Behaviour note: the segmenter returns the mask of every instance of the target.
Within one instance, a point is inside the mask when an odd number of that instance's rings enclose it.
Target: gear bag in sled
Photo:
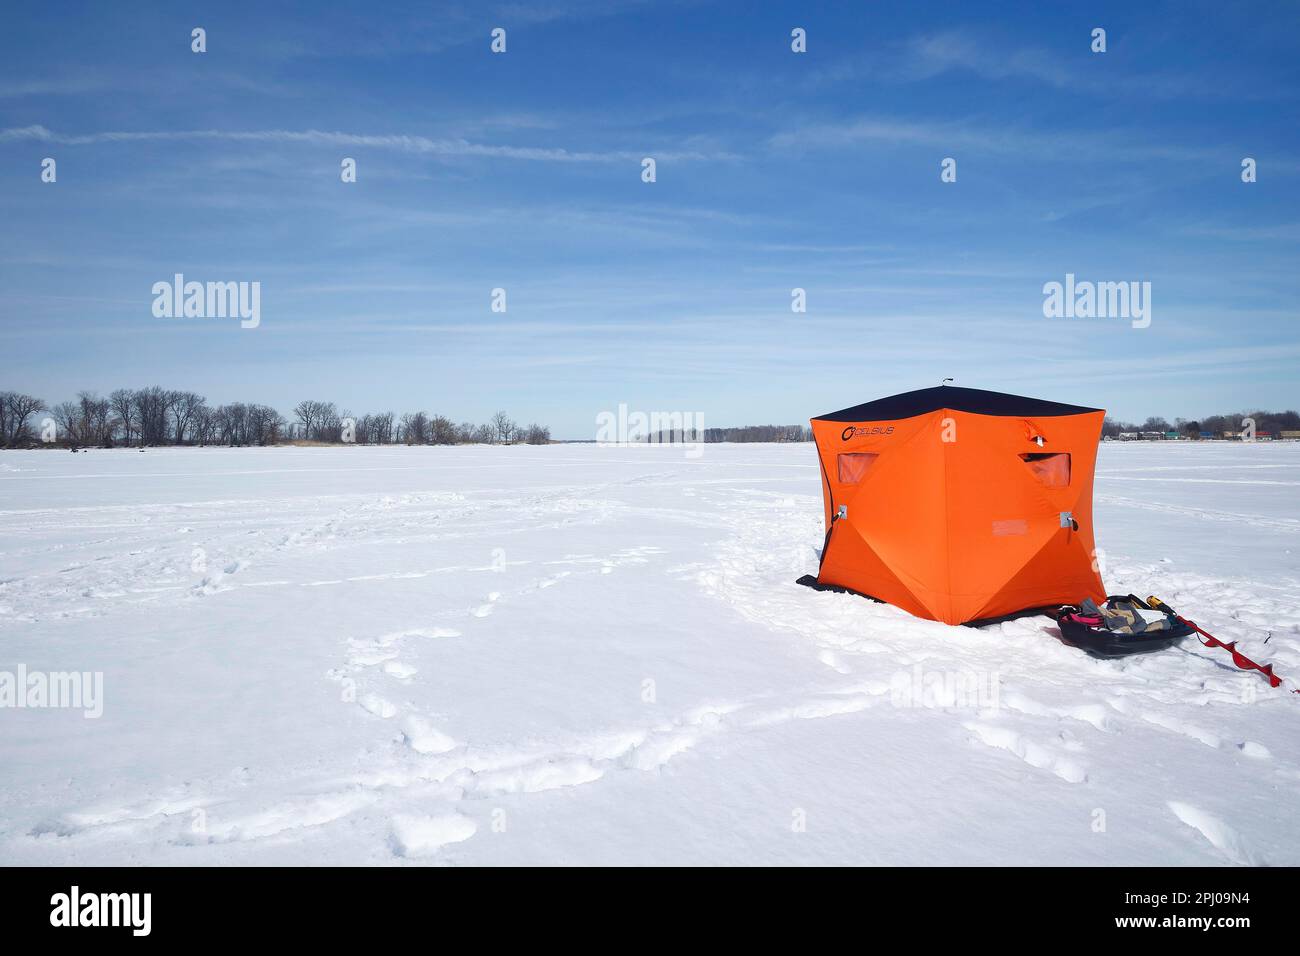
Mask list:
[[[1193,629],[1170,612],[1152,607],[1132,594],[1124,596],[1108,596],[1102,606],[1086,598],[1080,606],[1062,606],[1055,615],[1064,642],[1100,657],[1117,657],[1163,649],[1173,645],[1193,633]]]

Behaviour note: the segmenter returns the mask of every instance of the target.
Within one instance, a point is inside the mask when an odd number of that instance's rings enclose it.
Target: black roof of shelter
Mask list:
[[[1026,417],[1049,417],[1081,414],[1103,410],[990,391],[953,386],[938,386],[902,393],[818,416],[813,420],[832,421],[883,421],[904,419],[942,409],[995,416]]]

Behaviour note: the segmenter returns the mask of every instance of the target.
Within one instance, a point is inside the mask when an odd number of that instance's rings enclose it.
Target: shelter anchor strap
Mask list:
[[[1282,685],[1284,678],[1274,673],[1271,663],[1260,665],[1247,657],[1236,649],[1236,641],[1222,642],[1191,621],[1179,615],[1169,606],[1152,595],[1146,602],[1154,609],[1165,611],[1173,615],[1175,619],[1192,628],[1197,634],[1203,646],[1214,648],[1222,648],[1229,651],[1237,667],[1244,670],[1258,670],[1266,677],[1271,687],[1276,688]],[[1300,689],[1292,689],[1292,693],[1300,694]]]
[[[847,518],[847,505],[841,504],[831,516],[830,523],[827,527],[820,559],[818,574],[820,576],[821,565],[824,565],[830,542],[834,524],[839,520]]]

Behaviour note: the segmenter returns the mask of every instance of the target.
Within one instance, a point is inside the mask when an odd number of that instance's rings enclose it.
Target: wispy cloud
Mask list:
[[[1242,242],[1300,242],[1300,221],[1267,225],[1251,226],[1232,226],[1205,224],[1205,223],[1189,226],[1181,230],[1182,235]]]
[[[911,145],[930,146],[950,150],[965,149],[1033,156],[1048,155],[1059,161],[1106,160],[1132,161],[1175,160],[1203,163],[1236,162],[1236,155],[1223,146],[1184,145],[1146,137],[1141,132],[1107,128],[1098,130],[1074,129],[1067,132],[1048,132],[1010,125],[999,119],[976,119],[937,123],[882,117],[861,116],[807,124],[772,135],[766,144],[773,149],[790,151],[846,148],[870,142],[906,146]]]
[[[813,87],[865,80],[902,84],[926,82],[954,74],[971,76],[993,83],[1020,83],[1101,96],[1137,94],[1145,98],[1171,99],[1190,97],[1209,100],[1294,98],[1295,91],[1271,84],[1253,84],[1238,75],[1227,80],[1213,75],[1165,70],[1134,70],[1122,67],[1099,72],[1081,67],[1077,59],[1059,49],[1024,44],[1005,36],[977,28],[914,35],[891,45],[886,52],[870,59],[845,58],[812,72],[808,80]],[[1088,33],[1082,33],[1075,50],[1087,50]]]
[[[234,69],[206,71],[202,73],[180,74],[151,66],[143,66],[125,75],[106,71],[59,71],[55,79],[20,79],[0,78],[0,100],[17,100],[27,98],[47,100],[56,97],[75,98],[90,94],[127,93],[137,97],[155,95],[162,89],[172,93],[180,89],[208,92],[220,89],[259,96],[300,97],[309,95],[311,91],[271,79],[261,74],[252,74]]]
[[[987,38],[979,39],[971,34],[949,31],[915,38],[910,41],[903,74],[913,79],[925,79],[954,70],[970,71],[987,78],[998,79],[1027,77],[1058,87],[1070,86],[1074,78],[1061,63],[1061,59],[1045,50],[1025,47],[1008,49],[1005,44]]]
[[[362,147],[441,157],[469,157],[569,163],[604,163],[636,161],[647,155],[670,161],[718,161],[739,159],[735,154],[720,152],[710,153],[696,150],[588,151],[549,147],[518,146],[478,143],[458,138],[436,139],[420,135],[397,134],[373,135],[311,129],[299,131],[279,129],[255,131],[216,130],[107,131],[87,134],[69,134],[54,132],[41,125],[0,129],[0,142],[38,141],[71,146],[145,142],[212,141],[268,143]]]
[[[367,8],[334,12],[309,25],[271,8],[268,17],[290,19],[292,30],[279,31],[263,40],[260,50],[285,58],[306,57],[363,57],[368,58],[431,54],[473,43],[487,43],[488,31],[495,26],[507,26],[512,29],[614,18],[650,6],[654,0],[548,0],[544,2],[469,3],[420,4],[418,16],[376,16]],[[340,21],[347,25],[343,30],[337,28]]]
[[[73,96],[93,92],[102,88],[102,81],[89,77],[84,77],[78,79],[44,80],[0,81],[0,99],[16,99],[28,97]]]

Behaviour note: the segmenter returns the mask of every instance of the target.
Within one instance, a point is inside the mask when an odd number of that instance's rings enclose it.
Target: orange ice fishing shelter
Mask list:
[[[850,590],[897,606],[917,616],[956,625],[1006,616],[1028,609],[1106,599],[1105,589],[1095,566],[1091,486],[1104,411],[976,389],[941,386],[894,395],[810,420],[820,460],[825,503],[826,537],[815,586]]]

